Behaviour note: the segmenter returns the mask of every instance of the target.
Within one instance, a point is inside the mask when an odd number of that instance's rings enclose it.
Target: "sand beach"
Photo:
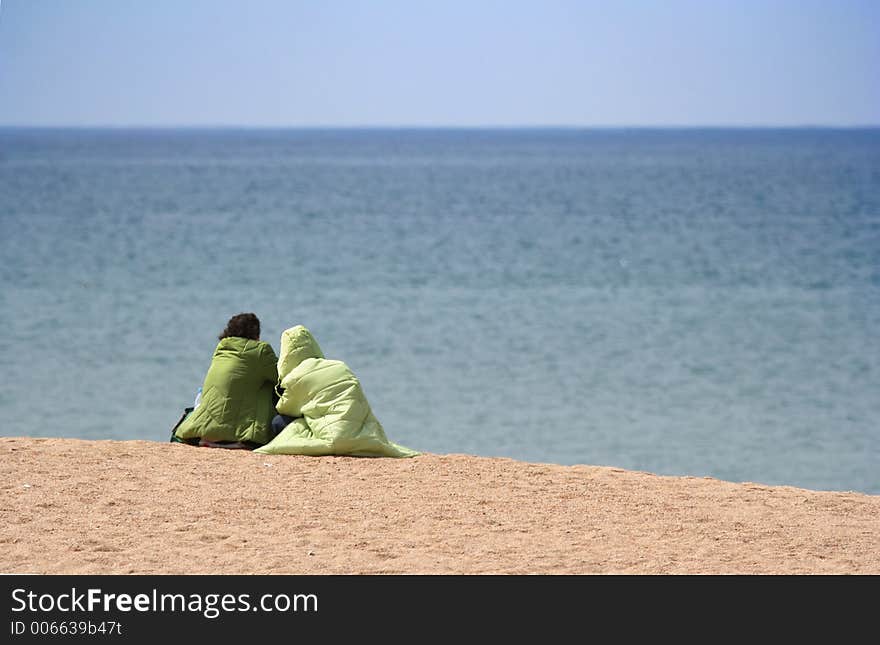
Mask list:
[[[274,456],[146,441],[95,441],[64,439],[0,438],[0,573],[69,574],[880,574],[880,496],[723,481],[710,478],[672,477],[599,466],[565,466],[456,454],[426,454],[410,459]]]

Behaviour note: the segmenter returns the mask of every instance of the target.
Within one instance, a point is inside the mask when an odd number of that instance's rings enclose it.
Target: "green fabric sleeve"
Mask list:
[[[265,381],[269,382],[274,388],[278,381],[277,365],[278,359],[270,345],[266,344],[261,348],[260,362],[261,368]]]

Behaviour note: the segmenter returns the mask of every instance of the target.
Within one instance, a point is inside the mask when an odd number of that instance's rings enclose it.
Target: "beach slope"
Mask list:
[[[425,454],[411,459],[279,456],[142,441],[93,441],[62,439],[0,438],[0,573],[149,574],[199,573],[220,574],[495,574],[876,574],[880,573],[880,496],[729,482],[708,478],[670,477],[598,466],[562,466],[474,456]]]

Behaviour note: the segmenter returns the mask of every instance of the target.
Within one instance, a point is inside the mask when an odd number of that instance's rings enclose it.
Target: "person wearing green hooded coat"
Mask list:
[[[420,453],[389,441],[381,424],[373,413],[358,379],[343,361],[325,359],[317,342],[306,327],[299,325],[283,331],[278,362],[279,378],[277,412],[292,419],[271,442],[254,451],[261,454],[336,455],[375,457],[413,457]]]
[[[221,334],[202,387],[201,400],[191,413],[180,423],[174,432],[174,439],[185,443],[236,444],[251,448],[268,443],[272,438],[271,422],[276,412],[274,405],[276,398],[274,390],[277,382],[277,358],[270,344],[260,341],[260,321],[254,313],[243,313],[232,317]]]

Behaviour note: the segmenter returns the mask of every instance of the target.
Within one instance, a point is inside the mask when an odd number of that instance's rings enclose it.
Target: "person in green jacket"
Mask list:
[[[242,313],[232,317],[221,334],[203,384],[201,398],[197,406],[175,429],[174,438],[185,443],[254,448],[268,443],[274,436],[271,427],[272,418],[276,414],[275,405],[277,398],[274,389],[277,382],[277,357],[269,343],[260,341],[260,321],[254,313]]]
[[[297,325],[284,331],[281,338],[278,366],[280,380],[278,385],[277,422],[280,431],[273,440],[255,451],[261,454],[288,454],[317,456],[330,455],[345,455],[369,457],[413,457],[420,453],[389,440],[382,425],[373,413],[360,382],[347,364],[339,360],[326,359],[312,333],[302,325]]]

